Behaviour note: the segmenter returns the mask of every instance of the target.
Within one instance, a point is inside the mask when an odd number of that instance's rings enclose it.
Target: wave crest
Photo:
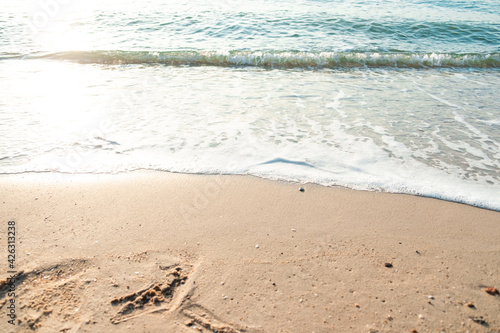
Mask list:
[[[428,53],[380,52],[321,52],[277,51],[270,52],[262,51],[152,51],[115,51],[78,51],[60,52],[35,56],[31,55],[27,58],[37,58],[74,61],[79,63],[106,64],[118,65],[123,64],[161,64],[175,66],[219,66],[223,67],[246,66],[269,68],[301,68],[308,69],[364,67],[427,68],[451,68],[455,67],[468,68],[495,68],[500,67],[500,54],[472,54]]]

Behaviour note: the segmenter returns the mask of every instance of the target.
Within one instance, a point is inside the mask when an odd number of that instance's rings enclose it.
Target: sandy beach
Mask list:
[[[248,176],[209,176],[148,172],[134,172],[114,175],[62,175],[47,173],[0,176],[1,257],[0,268],[0,332],[408,332],[500,332],[500,296],[484,292],[487,287],[500,288],[500,213],[449,202],[413,196],[270,181]],[[9,221],[15,228],[15,260],[9,268],[7,242]],[[15,305],[15,326],[8,322],[12,299]],[[9,294],[13,274],[15,296]]]

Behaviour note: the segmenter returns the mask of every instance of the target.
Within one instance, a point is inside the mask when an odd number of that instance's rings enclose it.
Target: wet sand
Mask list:
[[[0,332],[382,332],[500,332],[500,296],[486,293],[485,287],[500,288],[500,213],[429,198],[270,181],[248,176],[203,176],[144,171],[113,175],[81,175],[25,174],[0,176],[1,257],[0,266]],[[15,221],[15,261],[13,270],[8,267],[7,254],[8,221]],[[8,324],[11,299],[15,302],[15,326]],[[7,278],[13,274],[15,282],[15,297],[10,297]]]

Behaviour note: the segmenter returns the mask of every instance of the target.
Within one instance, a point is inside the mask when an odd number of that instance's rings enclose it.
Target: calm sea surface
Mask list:
[[[430,196],[500,211],[500,3],[496,0],[475,1],[469,0],[338,1],[302,0],[121,1],[33,0],[3,3],[0,12],[0,174],[27,172],[110,173],[142,169],[195,173],[251,174],[261,177]]]

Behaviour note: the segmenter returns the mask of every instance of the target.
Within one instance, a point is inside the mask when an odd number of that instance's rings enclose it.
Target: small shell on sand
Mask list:
[[[305,189],[303,187],[299,187],[299,191],[301,192],[305,192]]]
[[[258,248],[259,248],[259,244],[256,244],[255,247]]]
[[[496,296],[494,295],[499,295],[500,293],[497,288],[491,287],[487,287],[489,288],[485,288],[485,292],[491,295]]]

